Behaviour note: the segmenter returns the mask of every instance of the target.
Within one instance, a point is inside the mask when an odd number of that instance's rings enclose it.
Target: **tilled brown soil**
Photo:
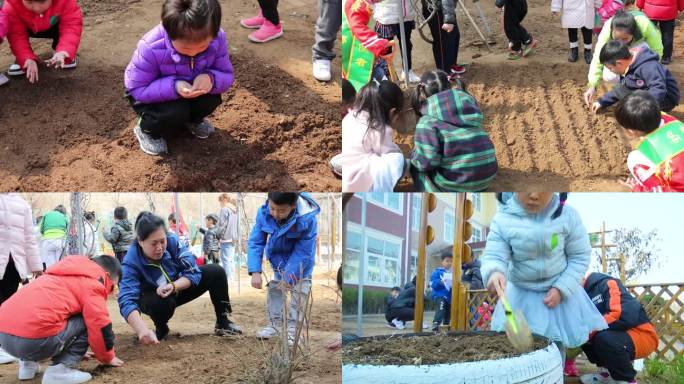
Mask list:
[[[327,167],[327,160],[340,150],[339,107],[327,93],[340,93],[336,85],[322,86],[294,76],[283,68],[293,64],[281,55],[282,60],[273,60],[254,53],[250,50],[264,47],[243,42],[245,31],[238,26],[239,18],[252,12],[255,4],[247,2],[224,4],[224,28],[228,34],[231,58],[236,72],[236,83],[223,97],[224,102],[209,118],[218,130],[206,140],[183,137],[169,141],[169,154],[157,158],[141,152],[132,131],[136,116],[123,97],[123,72],[138,39],[158,22],[160,3],[156,1],[98,1],[81,1],[85,27],[78,69],[70,71],[56,71],[41,67],[39,84],[31,85],[23,79],[14,79],[0,90],[0,190],[49,191],[79,190],[102,191],[310,190],[321,191],[339,191],[339,184]],[[308,19],[289,22],[288,51],[276,43],[270,46],[276,56],[291,51],[294,58],[308,53],[313,39],[313,22]],[[9,49],[4,44],[0,50],[0,68],[9,63]],[[51,51],[46,43],[38,42],[36,51],[43,57],[49,57]],[[316,15],[313,3],[311,9],[301,10]]]
[[[447,335],[441,334],[436,335],[380,338],[358,341],[346,344],[343,349],[342,358],[343,364],[396,365],[413,365],[451,363],[498,359],[520,354],[511,345],[504,334],[482,334],[474,333],[470,334]],[[532,350],[542,349],[548,345],[548,341],[540,338],[535,338]]]

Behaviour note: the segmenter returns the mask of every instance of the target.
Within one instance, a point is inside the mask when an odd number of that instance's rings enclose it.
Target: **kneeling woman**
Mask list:
[[[143,344],[155,344],[169,334],[168,322],[172,317],[176,307],[188,303],[208,291],[216,314],[215,334],[219,335],[242,334],[241,330],[227,318],[232,311],[229,299],[226,274],[218,264],[205,265],[198,268],[193,254],[180,245],[177,236],[167,232],[163,219],[149,212],[141,212],[136,220],[135,226],[137,242],[129,248],[123,263],[123,276],[120,284],[118,301],[121,313],[136,333]],[[155,325],[155,333],[148,329],[142,319],[143,313],[151,317]]]

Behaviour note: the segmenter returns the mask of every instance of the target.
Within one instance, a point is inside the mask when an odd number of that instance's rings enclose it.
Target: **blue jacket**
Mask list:
[[[320,207],[310,195],[302,193],[299,198],[294,213],[286,223],[280,226],[269,212],[268,201],[258,210],[255,224],[250,234],[248,245],[248,273],[262,272],[262,262],[264,251],[274,271],[276,279],[282,279],[283,275],[288,284],[295,284],[298,279],[311,277],[315,259],[317,232],[317,221],[316,216],[320,211]]]
[[[430,278],[432,291],[432,300],[436,300],[439,298],[446,298],[450,303],[451,299],[451,290],[447,288],[442,280],[442,277],[445,272],[447,272],[445,268],[441,267],[437,267],[432,273]]]
[[[177,236],[172,233],[167,233],[167,246],[159,265],[152,264],[144,258],[142,249],[136,241],[129,248],[122,264],[122,278],[119,284],[119,291],[118,302],[122,316],[127,319],[130,313],[139,309],[138,302],[142,291],[156,290],[158,286],[176,280],[181,277],[187,277],[194,286],[198,285],[201,279],[201,272],[196,263],[195,257],[187,248],[181,247]]]
[[[504,203],[498,205],[498,211],[492,221],[484,253],[481,259],[482,264],[481,271],[485,286],[494,271],[502,272],[510,282],[521,288],[541,292],[547,291],[552,287],[558,288],[564,298],[569,297],[577,289],[581,289],[580,283],[589,266],[591,249],[588,235],[576,210],[569,206],[565,205],[560,216],[552,220],[551,217],[561,201],[555,194],[548,206],[538,214],[529,214],[519,203],[515,194],[504,193]]]
[[[620,88],[625,88],[630,91],[639,90],[646,90],[657,100],[662,109],[665,102],[669,100],[675,105],[679,104],[680,94],[676,80],[668,69],[660,63],[658,54],[649,49],[645,43],[638,46],[639,50],[634,62],[629,66],[628,70],[624,75],[620,77],[620,84],[607,93],[598,100],[600,104],[604,107],[610,106],[619,101],[620,96],[623,92]]]

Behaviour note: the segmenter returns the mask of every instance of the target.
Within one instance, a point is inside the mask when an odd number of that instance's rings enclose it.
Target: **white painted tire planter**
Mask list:
[[[502,359],[471,362],[424,365],[365,365],[343,364],[342,369],[342,384],[351,384],[470,384],[563,384],[563,366],[558,348],[554,343],[550,342],[547,347],[526,354]],[[414,334],[402,336],[417,336]]]

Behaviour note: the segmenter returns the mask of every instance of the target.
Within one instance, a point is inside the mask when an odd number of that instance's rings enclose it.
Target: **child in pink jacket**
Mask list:
[[[342,192],[391,192],[404,173],[405,159],[400,149],[392,140],[392,129],[390,124],[399,120],[403,106],[404,95],[400,87],[389,81],[383,81],[379,83],[372,81],[360,89],[351,111],[344,118],[342,122],[342,133],[343,137],[342,152],[333,158],[331,162],[342,169]]]

